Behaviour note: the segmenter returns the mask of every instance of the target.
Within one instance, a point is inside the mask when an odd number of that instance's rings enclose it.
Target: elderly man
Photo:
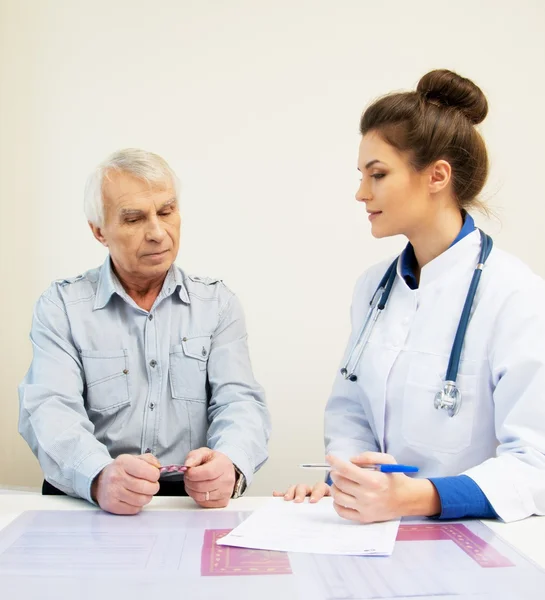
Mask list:
[[[110,251],[103,265],[82,275],[53,283],[36,304],[32,327],[33,361],[20,389],[20,431],[39,460],[45,476],[43,492],[79,496],[117,514],[136,514],[157,494],[190,496],[202,507],[222,507],[242,493],[266,458],[270,423],[263,392],[252,374],[242,307],[234,294],[219,280],[188,276],[174,264],[179,249],[180,219],[177,178],[163,158],[143,150],[129,149],[112,154],[89,178],[85,193],[85,212],[95,238]],[[161,475],[160,465],[183,464],[188,471]]]

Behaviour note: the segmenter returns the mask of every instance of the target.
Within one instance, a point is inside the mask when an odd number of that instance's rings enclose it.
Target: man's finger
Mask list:
[[[234,468],[230,465],[225,464],[223,461],[218,461],[214,459],[199,466],[192,467],[185,473],[184,478],[187,481],[201,482],[208,481],[213,481],[219,478],[225,474],[227,474],[226,468],[231,470],[234,478]]]
[[[204,447],[189,452],[183,465],[189,468],[190,467],[196,467],[200,465],[204,464],[212,460],[214,453],[211,449]]]
[[[123,457],[122,462],[120,459],[119,463],[123,468],[127,474],[137,478],[146,480],[152,482],[158,481],[160,476],[160,472],[158,468],[153,466],[146,461],[134,456],[127,456],[129,455]]]
[[[114,501],[100,506],[103,510],[112,514],[121,515],[136,515],[141,511],[142,507],[138,506],[134,506],[120,501]]]
[[[126,489],[134,493],[149,496],[154,496],[159,490],[159,482],[153,482],[138,478],[127,475],[125,481],[124,485]]]
[[[184,483],[186,490],[190,490],[197,493],[206,492],[207,490],[216,489],[220,487],[219,485],[222,478],[219,477],[213,480],[209,480],[201,481],[199,480],[195,481],[190,479],[186,476],[184,479]]]
[[[214,493],[214,499],[211,498],[212,492],[209,493],[209,498],[210,499],[206,500],[206,494],[199,492],[188,491],[188,495],[200,506],[204,508],[222,508],[226,506],[229,502],[230,498],[230,494],[225,494],[223,497],[217,489]]]
[[[211,509],[218,509],[226,507],[229,503],[231,497],[226,497],[219,500],[202,501],[194,499],[196,503],[200,506],[204,508]]]
[[[158,468],[162,467],[159,461],[154,455],[150,453],[146,453],[138,456],[136,457],[138,458],[157,468]]]
[[[138,507],[141,508],[149,503],[154,496],[148,495],[138,494],[127,489],[122,488],[117,491],[115,495],[118,501],[134,507]]]
[[[226,494],[221,492],[221,490],[217,489],[212,489],[204,492],[200,492],[196,495],[198,495],[200,501],[204,502],[217,501],[222,499]]]

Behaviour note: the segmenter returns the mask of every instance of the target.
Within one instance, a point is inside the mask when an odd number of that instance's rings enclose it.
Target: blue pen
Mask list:
[[[379,471],[385,473],[415,473],[419,471],[419,468],[415,466],[404,465],[400,464],[376,464],[359,467],[365,470],[370,470]],[[299,467],[305,469],[333,470],[330,464],[324,463],[308,463],[306,464],[300,464]]]

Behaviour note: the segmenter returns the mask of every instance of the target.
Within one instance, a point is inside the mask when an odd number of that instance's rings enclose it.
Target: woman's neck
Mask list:
[[[447,250],[452,244],[458,235],[463,225],[463,218],[461,212],[456,206],[448,210],[441,210],[428,221],[421,223],[418,228],[407,236],[414,250],[418,265],[417,279],[419,280],[420,272],[423,267]]]

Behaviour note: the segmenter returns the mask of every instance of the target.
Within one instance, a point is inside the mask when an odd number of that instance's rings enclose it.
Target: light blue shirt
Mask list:
[[[19,387],[20,411],[19,430],[37,457],[47,480],[65,493],[91,500],[90,488],[94,477],[118,455],[151,452],[164,464],[182,464],[189,450],[206,446],[226,454],[251,483],[253,473],[267,460],[267,445],[270,432],[270,419],[262,388],[254,378],[249,357],[243,309],[237,298],[221,281],[188,276],[174,264],[169,270],[160,293],[149,312],[139,307],[128,295],[113,272],[108,258],[103,265],[75,278],[53,283],[36,304],[31,331],[33,358],[29,371]]]

